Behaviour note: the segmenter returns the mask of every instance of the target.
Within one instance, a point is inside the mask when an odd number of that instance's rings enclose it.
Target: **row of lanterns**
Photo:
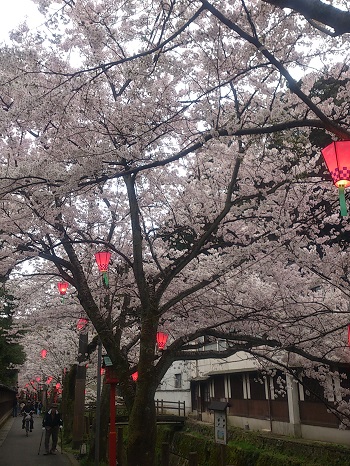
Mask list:
[[[95,259],[98,266],[99,270],[102,274],[102,278],[104,283],[108,288],[108,275],[107,273],[111,255],[110,251],[100,251],[95,254]],[[162,332],[157,332],[157,346],[160,351],[164,350],[168,337],[168,335]],[[58,283],[58,289],[63,301],[69,285],[68,282],[63,281]],[[78,330],[82,330],[87,324],[88,320],[84,318],[80,318],[77,325]],[[136,381],[138,377],[138,372],[132,373],[132,380]],[[47,351],[42,349],[41,355],[44,359],[46,357]]]
[[[156,338],[157,340],[157,346],[159,350],[163,351],[165,348],[166,343],[168,338],[168,335],[162,332],[157,332]],[[137,381],[138,377],[138,373],[136,370],[131,376],[132,380],[135,382]],[[106,377],[108,382],[106,383],[110,383],[111,379],[111,374],[108,374],[107,372]],[[115,379],[115,383],[118,383],[117,380],[118,379]],[[101,374],[102,376],[102,371]]]

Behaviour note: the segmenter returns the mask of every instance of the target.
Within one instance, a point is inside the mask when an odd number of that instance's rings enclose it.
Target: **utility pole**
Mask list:
[[[76,374],[75,391],[74,408],[73,431],[72,445],[73,449],[80,449],[83,442],[84,431],[85,397],[86,375],[86,356],[88,345],[88,322],[86,318],[85,323],[82,327],[82,322],[84,319],[80,319],[77,326],[80,331],[79,336],[78,361]]]

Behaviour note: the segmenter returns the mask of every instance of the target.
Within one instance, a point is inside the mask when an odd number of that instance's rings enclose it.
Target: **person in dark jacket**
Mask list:
[[[56,454],[56,446],[57,446],[59,430],[62,429],[63,422],[57,408],[57,404],[52,404],[50,409],[46,412],[42,422],[43,430],[45,430],[45,451],[44,455],[52,454]],[[50,450],[50,437],[52,437],[52,444]]]
[[[33,415],[35,410],[34,409],[33,405],[28,401],[24,407],[22,408],[21,413],[23,417],[22,420],[22,429],[26,428],[25,427],[25,420],[27,416],[30,417],[30,432],[32,432],[34,425]]]

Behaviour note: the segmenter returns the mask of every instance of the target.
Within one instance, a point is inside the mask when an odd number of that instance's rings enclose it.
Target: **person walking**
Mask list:
[[[45,414],[42,422],[43,430],[45,430],[45,441],[44,443],[45,447],[45,451],[44,455],[55,454],[59,435],[59,431],[63,426],[63,422],[60,414],[58,411],[58,405],[54,403],[51,407]],[[52,444],[50,449],[50,439],[52,436]]]
[[[13,402],[13,408],[12,415],[13,417],[17,417],[18,411],[18,401],[17,397],[16,397]]]

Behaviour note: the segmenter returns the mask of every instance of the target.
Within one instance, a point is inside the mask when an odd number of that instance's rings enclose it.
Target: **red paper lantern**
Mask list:
[[[159,349],[160,350],[164,350],[168,337],[168,335],[162,332],[158,332],[157,335],[157,345]]]
[[[111,253],[107,251],[102,251],[95,254],[95,257],[99,270],[102,274],[103,280],[107,287],[108,285],[108,277],[107,272],[111,256]]]
[[[137,371],[133,373],[132,376],[133,381],[135,381],[135,383],[138,378],[138,372]]]
[[[338,187],[341,212],[342,217],[347,215],[347,211],[345,199],[345,188],[350,187],[350,141],[336,141],[327,146],[321,151],[328,169],[332,177],[334,184]]]
[[[111,253],[107,251],[102,251],[95,254],[95,258],[100,272],[107,272],[111,256]]]
[[[77,323],[77,329],[80,331],[84,329],[87,325],[88,323],[88,319],[84,318],[80,318]]]
[[[66,282],[60,282],[57,284],[59,291],[60,295],[63,296],[66,294],[69,284]]]
[[[46,358],[47,354],[47,350],[46,349],[42,349],[40,353],[42,358]]]
[[[59,382],[57,383],[56,383],[55,387],[57,390],[60,389],[61,385]]]

